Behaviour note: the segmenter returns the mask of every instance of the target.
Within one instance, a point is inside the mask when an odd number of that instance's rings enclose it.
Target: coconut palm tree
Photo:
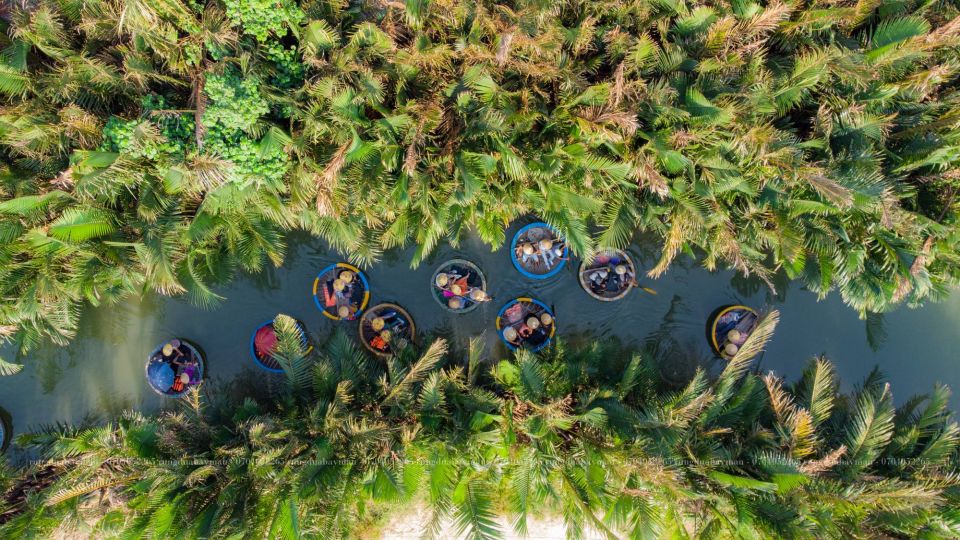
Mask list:
[[[493,247],[506,242],[505,227],[520,217],[535,214],[561,230],[574,252],[585,257],[598,247],[624,247],[640,232],[662,241],[661,257],[648,271],[661,276],[681,253],[694,254],[708,270],[727,266],[774,284],[784,274],[823,296],[833,289],[863,315],[942,296],[957,281],[955,108],[956,16],[953,5],[916,5],[894,10],[811,5],[672,2],[668,5],[608,0],[562,4],[433,1],[358,5],[351,9],[311,2],[244,0],[121,2],[43,0],[9,15],[0,58],[0,217],[3,261],[12,261],[0,329],[25,350],[39,340],[69,341],[81,306],[144,291],[187,295],[204,306],[218,301],[213,286],[240,271],[255,272],[284,260],[286,231],[303,228],[360,263],[371,264],[390,248],[416,243],[415,266],[441,242],[457,243],[473,231]]]
[[[41,534],[62,522],[79,531],[190,537],[228,536],[235,533],[291,537],[347,538],[380,517],[421,502],[428,507],[426,534],[440,536],[455,532],[469,538],[499,538],[504,533],[500,515],[519,534],[528,531],[531,516],[560,515],[573,538],[591,529],[609,538],[713,535],[812,538],[911,536],[948,537],[956,534],[958,428],[947,409],[949,392],[942,386],[895,409],[889,385],[875,372],[850,396],[843,395],[829,361],[815,358],[796,384],[753,372],[749,361],[770,338],[778,316],[771,312],[737,354],[715,378],[701,371],[679,387],[661,378],[655,355],[596,344],[572,349],[561,343],[537,357],[526,352],[496,363],[484,362],[482,341],[473,339],[461,357],[436,340],[421,352],[407,350],[386,361],[370,357],[340,332],[315,354],[304,348],[293,320],[282,314],[273,321],[280,339],[276,354],[285,372],[282,383],[258,395],[192,394],[179,409],[152,416],[131,413],[103,426],[55,430],[20,438],[58,465],[55,483],[31,494],[0,531]]]

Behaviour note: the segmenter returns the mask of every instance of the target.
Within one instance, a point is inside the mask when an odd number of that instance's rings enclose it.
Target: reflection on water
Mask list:
[[[569,341],[614,340],[630,345],[656,347],[664,375],[677,383],[688,379],[698,365],[717,372],[723,362],[713,358],[704,337],[706,317],[719,305],[738,303],[781,310],[781,326],[757,366],[794,379],[811,357],[822,353],[833,360],[844,385],[849,389],[878,365],[891,381],[898,402],[929,390],[937,380],[960,390],[960,370],[955,369],[956,329],[960,319],[960,294],[917,310],[902,309],[863,321],[834,294],[819,303],[815,295],[780,278],[775,295],[761,282],[726,272],[708,273],[686,258],[656,281],[641,279],[641,284],[656,289],[656,296],[635,288],[624,300],[609,303],[593,300],[578,286],[576,260],[550,281],[534,281],[522,277],[511,265],[507,246],[493,252],[476,238],[465,239],[459,248],[444,246],[418,269],[409,269],[412,249],[391,251],[382,263],[365,270],[372,287],[371,303],[394,302],[410,311],[421,333],[437,333],[464,347],[468,338],[486,331],[486,343],[496,359],[507,355],[493,329],[497,308],[511,298],[529,295],[545,301],[555,311],[559,335]],[[78,421],[91,410],[112,412],[130,406],[157,408],[164,400],[149,391],[144,378],[145,356],[160,342],[179,335],[201,345],[206,353],[209,377],[224,387],[241,372],[262,386],[274,383],[255,368],[248,350],[250,331],[280,311],[303,321],[311,333],[322,339],[340,324],[356,334],[356,323],[339,323],[323,318],[310,296],[316,271],[341,259],[313,239],[290,247],[287,265],[217,290],[228,299],[214,310],[200,310],[183,301],[156,297],[88,310],[75,343],[68,348],[43,347],[24,359],[26,370],[17,376],[0,378],[0,405],[10,411],[19,432],[58,421]],[[437,265],[451,258],[469,259],[484,270],[493,300],[466,314],[453,314],[442,309],[431,297],[431,277]],[[658,252],[653,244],[628,249],[642,272],[656,263]]]

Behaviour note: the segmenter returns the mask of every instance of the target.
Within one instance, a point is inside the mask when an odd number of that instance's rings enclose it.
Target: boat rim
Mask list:
[[[625,288],[615,296],[611,297],[605,297],[595,294],[589,287],[584,277],[584,273],[594,267],[588,267],[586,261],[582,261],[578,273],[578,280],[581,286],[588,295],[597,300],[607,302],[611,302],[619,300],[625,297],[634,287],[634,282],[630,282],[626,288]],[[629,266],[633,271],[635,276],[637,272],[636,266],[632,258],[626,251],[617,249],[601,250],[601,252],[613,252],[622,255],[626,260]]]
[[[321,270],[316,276],[313,284],[312,293],[314,302],[318,309],[328,318],[337,321],[345,320],[337,315],[329,313],[321,303],[318,297],[318,290],[320,279],[331,271],[340,268],[354,272],[360,279],[364,287],[364,295],[359,308],[355,316],[356,319],[360,319],[370,300],[370,289],[369,282],[364,272],[354,265],[344,262],[337,262],[329,265]]]
[[[569,246],[564,242],[563,260],[554,268],[548,272],[541,274],[535,274],[526,270],[520,263],[516,255],[516,247],[520,236],[529,229],[537,227],[546,228],[553,232],[555,239],[559,240],[563,238],[557,230],[546,222],[534,222],[524,226],[515,233],[511,241],[510,254],[511,261],[516,269],[523,275],[531,279],[541,280],[550,278],[556,275],[565,267],[569,253]]]

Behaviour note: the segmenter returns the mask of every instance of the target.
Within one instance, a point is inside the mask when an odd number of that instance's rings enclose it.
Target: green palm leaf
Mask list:
[[[60,217],[53,221],[49,229],[49,236],[67,242],[73,242],[77,243],[109,235],[117,231],[113,217],[104,210],[94,209],[71,208],[63,212]]]
[[[885,385],[878,396],[871,392],[862,392],[852,416],[851,422],[844,435],[844,443],[848,449],[847,456],[847,463],[843,470],[846,477],[851,478],[855,477],[872,464],[876,458],[880,455],[893,436],[895,411],[889,389],[889,385]]]

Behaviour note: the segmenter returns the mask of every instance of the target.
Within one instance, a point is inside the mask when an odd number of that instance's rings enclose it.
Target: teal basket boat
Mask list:
[[[444,263],[437,268],[431,279],[431,292],[434,299],[446,310],[453,313],[463,314],[475,310],[480,304],[491,300],[487,293],[487,283],[483,272],[472,262],[462,259],[454,259]]]

